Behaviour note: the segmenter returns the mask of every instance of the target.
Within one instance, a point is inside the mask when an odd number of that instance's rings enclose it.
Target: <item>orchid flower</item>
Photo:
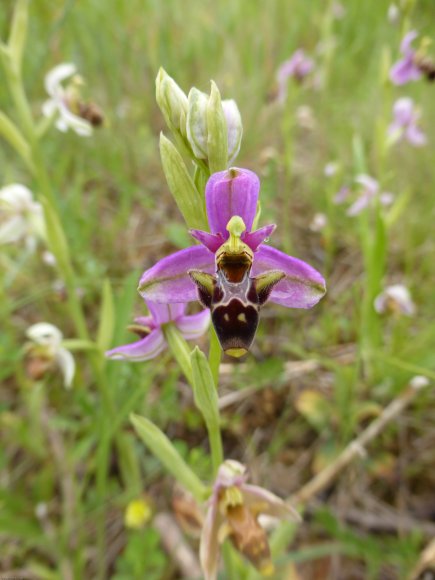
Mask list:
[[[61,331],[55,326],[49,323],[43,322],[32,325],[27,329],[26,336],[31,340],[31,344],[26,347],[28,359],[27,367],[28,371],[32,378],[39,379],[47,372],[57,366],[63,375],[64,385],[67,389],[71,387],[75,371],[75,362],[73,356],[67,349],[62,346],[63,336]]]
[[[376,312],[381,314],[388,313],[396,313],[408,316],[413,316],[416,311],[416,307],[412,299],[408,288],[401,284],[394,284],[396,285],[387,286],[381,294],[376,297],[374,305]]]
[[[390,80],[396,85],[402,85],[411,81],[420,80],[422,73],[416,61],[416,52],[411,46],[413,42],[418,35],[417,31],[410,31],[403,38],[400,48],[403,58],[394,64],[390,71]]]
[[[357,215],[366,208],[371,205],[374,200],[378,197],[381,204],[384,205],[388,205],[392,203],[393,199],[393,194],[389,192],[379,192],[380,187],[378,182],[373,178],[365,174],[357,175],[356,182],[363,187],[360,191],[358,199],[353,203],[347,211],[347,215],[352,216],[352,217]]]
[[[189,233],[202,244],[176,252],[161,260],[142,275],[139,285],[139,291],[144,298],[163,303],[191,302],[199,299],[202,304],[211,309],[212,320],[223,350],[233,356],[241,356],[246,353],[254,338],[259,318],[259,309],[267,300],[292,308],[312,308],[326,292],[324,278],[313,268],[304,262],[262,243],[275,231],[275,225],[268,225],[251,232],[255,220],[260,184],[259,180],[255,173],[245,169],[232,168],[212,175],[206,184],[206,207],[211,233],[192,229]]]
[[[393,142],[403,139],[405,139],[411,144],[417,147],[425,145],[427,141],[426,136],[417,124],[420,117],[419,111],[415,108],[413,100],[410,98],[404,97],[397,100],[394,105],[393,110],[394,119],[388,130],[388,133]]]
[[[301,520],[299,514],[288,504],[272,493],[260,487],[246,483],[247,475],[245,466],[236,461],[227,460],[220,466],[213,489],[200,540],[200,561],[206,580],[216,580],[220,545],[227,537],[231,540],[235,548],[242,554],[264,575],[271,575],[274,571],[270,550],[266,534],[258,521],[259,514],[264,514],[278,518],[290,518],[297,522]]]
[[[288,79],[292,77],[297,81],[300,82],[313,70],[314,66],[313,60],[306,56],[302,49],[298,49],[290,58],[282,63],[277,71],[278,93],[278,101],[282,103],[285,101],[287,94],[287,89]]]
[[[34,249],[36,245],[36,238],[44,236],[44,227],[43,210],[41,204],[34,201],[32,192],[24,186],[19,184],[10,184],[0,190],[0,244],[13,243],[23,239],[30,250]]]
[[[210,313],[206,309],[194,315],[185,315],[186,303],[166,304],[159,304],[149,300],[145,300],[151,315],[136,318],[129,329],[139,335],[140,340],[126,345],[120,346],[106,352],[106,357],[116,360],[143,361],[154,358],[160,354],[167,346],[162,327],[169,322],[173,322],[186,340],[196,340],[207,331],[210,320]]]
[[[77,82],[80,82],[76,76],[76,66],[71,63],[63,63],[53,68],[45,77],[45,88],[50,97],[43,105],[43,112],[44,116],[49,117],[56,116],[56,128],[63,132],[71,129],[80,136],[90,136],[93,131],[91,122],[83,118],[83,107],[86,107],[79,100],[77,92]],[[66,80],[73,76],[72,83],[66,88],[61,84]]]

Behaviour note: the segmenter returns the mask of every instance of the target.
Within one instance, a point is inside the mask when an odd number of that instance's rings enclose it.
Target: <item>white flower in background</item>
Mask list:
[[[77,90],[78,86],[82,81],[76,74],[76,66],[71,63],[64,63],[55,67],[46,74],[45,81],[45,88],[50,97],[44,104],[42,109],[44,116],[48,117],[57,116],[55,125],[60,131],[65,132],[70,128],[80,136],[90,136],[93,131],[91,123],[80,116],[80,104]],[[61,83],[73,76],[69,85],[65,88]]]
[[[342,3],[338,2],[333,2],[331,9],[332,15],[335,19],[340,20],[344,18],[346,14],[346,9]]]
[[[49,323],[41,322],[33,325],[28,328],[25,335],[34,343],[27,348],[31,363],[33,360],[33,378],[41,378],[46,372],[51,370],[56,366],[59,368],[63,376],[65,389],[71,387],[75,371],[75,362],[73,356],[67,349],[62,346],[63,336],[60,330],[55,326]],[[36,370],[42,370],[37,377]],[[40,364],[42,360],[46,364]]]
[[[388,313],[397,313],[409,316],[413,316],[416,311],[416,307],[412,299],[408,288],[400,283],[395,285],[387,286],[383,292],[375,299],[374,306],[376,311],[381,314]]]
[[[397,24],[400,18],[400,11],[397,5],[393,3],[392,2],[389,6],[387,14],[388,21],[392,24]]]
[[[48,266],[52,267],[56,266],[57,262],[55,257],[52,253],[48,251],[44,251],[42,254],[42,261]]]
[[[327,177],[331,177],[335,175],[341,167],[337,161],[331,161],[326,164],[324,168],[324,175]]]
[[[314,115],[313,110],[310,106],[306,105],[300,105],[296,110],[296,118],[298,125],[304,129],[310,130],[314,130],[316,126],[316,120]]]
[[[0,190],[0,244],[15,243],[23,239],[30,250],[34,249],[36,245],[36,241],[38,237],[44,237],[44,227],[43,210],[40,203],[34,201],[32,192],[24,186],[19,184],[10,184]]]
[[[323,213],[316,213],[313,218],[309,226],[310,230],[314,232],[320,232],[325,229],[326,225],[327,227],[328,221],[327,216]]]
[[[419,375],[415,375],[410,381],[410,386],[415,389],[421,389],[426,387],[429,386],[430,382],[428,378],[424,376]]]

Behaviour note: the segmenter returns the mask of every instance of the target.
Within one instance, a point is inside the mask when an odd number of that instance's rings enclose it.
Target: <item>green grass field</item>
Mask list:
[[[155,77],[162,66],[187,94],[192,85],[208,92],[213,78],[225,99],[236,99],[243,121],[243,141],[235,166],[254,170],[261,179],[261,224],[277,223],[272,245],[315,266],[325,277],[328,293],[313,310],[290,310],[274,304],[265,305],[251,353],[239,360],[223,356],[219,386],[224,457],[247,465],[253,482],[300,504],[304,523],[275,527],[271,542],[277,580],[412,580],[432,578],[435,572],[435,443],[434,202],[435,84],[424,79],[395,87],[387,78],[405,32],[416,29],[422,37],[435,38],[434,0],[400,0],[397,22],[388,20],[389,2],[305,0],[163,1],[34,0],[30,2],[28,36],[23,58],[23,81],[33,119],[41,120],[45,74],[58,63],[73,62],[85,81],[83,93],[104,111],[105,123],[87,139],[51,128],[31,150],[32,159],[43,166],[72,266],[71,280],[54,247],[40,242],[34,252],[21,243],[0,245],[0,579],[146,579],[199,578],[167,542],[178,532],[188,553],[198,564],[198,539],[183,533],[173,507],[174,478],[138,438],[128,417],[132,412],[148,418],[166,434],[188,466],[207,485],[212,484],[212,463],[206,429],[188,383],[169,350],[148,362],[134,363],[105,361],[101,351],[134,340],[126,325],[146,311],[136,289],[141,273],[166,255],[193,244],[166,182],[159,157],[159,133],[170,135],[155,99]],[[59,371],[32,378],[26,353],[26,329],[39,321],[57,325],[72,349],[77,366],[72,388],[64,389]],[[428,138],[425,147],[414,147],[405,140],[384,146],[395,100],[411,96],[421,112],[419,124]],[[22,182],[42,201],[45,178],[30,170],[2,137],[0,125],[0,188]],[[288,81],[288,97],[282,106],[276,100],[276,70],[300,47],[316,62],[306,82]],[[381,191],[395,194],[393,204],[383,209],[378,202],[353,218],[345,212],[357,196],[356,176],[365,173],[379,181]],[[378,314],[373,300],[392,283],[408,287],[416,310],[411,316],[393,311]],[[379,431],[312,494],[303,486],[333,465],[341,451],[380,419]],[[219,578],[253,580],[261,576],[230,547]],[[27,134],[4,72],[0,66],[0,109]],[[138,530],[126,525],[126,508],[141,497],[152,513]],[[0,39],[6,43],[16,1],[3,0],[0,10]],[[429,384],[417,394],[409,384],[416,375],[428,378]],[[353,190],[343,205],[334,204],[334,197],[344,185]],[[312,221],[317,213],[326,214],[327,226],[316,232]],[[45,250],[55,252],[59,268],[44,261]],[[392,400],[404,405],[382,422]],[[335,174],[328,177],[323,170],[330,161],[338,164]],[[161,515],[169,515],[171,524],[162,530]],[[208,337],[197,341],[207,354]],[[82,312],[74,318],[74,303]]]

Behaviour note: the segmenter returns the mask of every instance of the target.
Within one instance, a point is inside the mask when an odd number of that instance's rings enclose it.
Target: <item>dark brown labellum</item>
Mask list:
[[[254,339],[259,321],[259,309],[267,300],[274,285],[280,281],[284,276],[283,272],[272,271],[255,278],[250,277],[252,262],[244,253],[220,256],[215,276],[197,271],[190,271],[189,274],[197,286],[200,300],[204,306],[210,308],[212,321],[217,335],[223,350],[231,356],[240,357],[247,353]]]

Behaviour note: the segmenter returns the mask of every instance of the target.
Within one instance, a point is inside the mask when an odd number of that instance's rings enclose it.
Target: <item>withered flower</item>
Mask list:
[[[296,510],[281,499],[263,488],[246,483],[247,475],[245,466],[236,461],[227,460],[219,468],[209,505],[201,537],[200,548],[200,560],[206,580],[214,580],[217,575],[219,549],[220,545],[226,538],[230,539],[236,549],[261,573],[266,576],[273,574],[274,568],[271,558],[271,554],[266,532],[261,526],[258,520],[260,513],[279,518],[291,518],[295,521],[300,521],[300,517]]]

